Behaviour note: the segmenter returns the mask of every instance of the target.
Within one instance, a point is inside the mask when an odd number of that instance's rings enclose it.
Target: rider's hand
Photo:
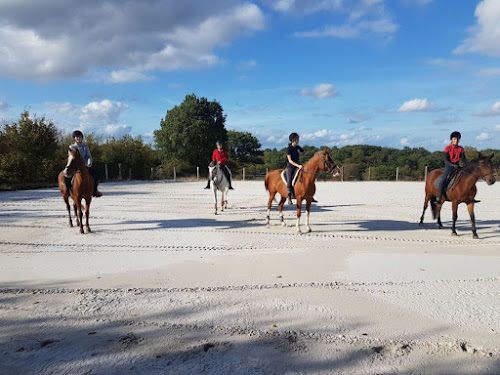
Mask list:
[[[299,165],[298,170],[299,168],[299,170],[303,168],[303,165]]]

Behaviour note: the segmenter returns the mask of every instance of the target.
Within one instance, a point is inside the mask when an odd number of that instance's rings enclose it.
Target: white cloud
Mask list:
[[[460,121],[458,117],[454,114],[449,114],[449,115],[439,118],[433,121],[434,124],[438,125],[445,124],[449,124],[456,123]]]
[[[490,137],[488,133],[484,132],[483,132],[477,136],[476,139],[476,140],[481,141],[487,140],[491,138]]]
[[[496,101],[491,107],[484,110],[479,113],[478,112],[478,116],[486,117],[487,116],[499,116],[500,114],[500,101]]]
[[[417,98],[404,102],[398,110],[398,112],[403,112],[424,111],[434,111],[435,109],[435,105],[427,100],[427,98],[426,98],[421,99]]]
[[[257,66],[257,61],[255,60],[247,60],[249,61],[244,61],[239,64],[238,65],[238,69],[241,70],[249,70]]]
[[[339,95],[337,91],[332,84],[328,84],[324,83],[316,85],[313,89],[305,89],[305,88],[301,90],[301,95],[304,96],[310,96],[314,97],[318,99],[324,99],[330,97]]]
[[[9,78],[34,79],[49,79],[84,75],[96,70],[111,73],[104,80],[117,83],[151,79],[149,72],[156,70],[164,71],[207,68],[222,61],[214,52],[216,48],[227,45],[240,36],[261,30],[265,27],[264,15],[257,5],[249,3],[242,4],[225,0],[213,0],[204,3],[197,0],[166,1],[150,0],[137,1],[131,0],[111,0],[104,3],[73,0],[38,2],[14,1],[0,2],[0,54],[9,58],[0,59],[0,75]]]
[[[383,0],[362,0],[358,1],[326,0],[299,1],[291,1],[283,2],[287,6],[274,7],[279,11],[289,13],[304,14],[322,12],[333,13],[341,15],[345,15],[345,20],[341,24],[327,25],[313,30],[297,32],[293,36],[300,37],[332,37],[345,39],[360,38],[370,35],[391,35],[397,31],[398,25],[393,22],[391,14],[386,9]]]
[[[10,106],[7,102],[3,101],[0,101],[0,110],[5,110],[9,108],[10,108]]]
[[[105,132],[108,136],[112,137],[119,138],[123,137],[125,135],[130,134],[132,127],[127,125],[123,125],[115,124],[117,125],[112,124],[105,126]]]
[[[44,106],[58,113],[63,114],[75,114],[81,111],[81,106],[73,104],[69,102],[60,103],[52,102],[45,102]]]
[[[110,123],[116,123],[117,120],[120,114],[127,109],[128,109],[128,105],[120,102],[114,102],[106,99],[99,102],[92,102],[88,104],[83,108],[80,116],[80,120],[84,122],[100,122],[109,124]]]
[[[117,71],[112,71],[108,74],[102,76],[102,80],[106,82],[113,83],[124,83],[129,82],[146,81],[150,81],[155,78],[151,76],[138,71],[130,70],[115,70]]]
[[[471,53],[477,53],[494,56],[500,56],[500,29],[500,2],[497,0],[482,0],[477,6],[475,12],[476,19],[476,24],[469,29],[470,36],[462,42],[463,43],[453,51],[458,54]]]
[[[500,131],[500,123],[498,126],[497,124],[494,128],[495,131]]]
[[[500,68],[490,68],[488,69],[483,69],[478,72],[477,75],[485,77],[495,76],[499,76],[500,74]]]
[[[409,139],[407,138],[401,138],[400,140],[400,144],[403,146],[408,146],[409,144]]]

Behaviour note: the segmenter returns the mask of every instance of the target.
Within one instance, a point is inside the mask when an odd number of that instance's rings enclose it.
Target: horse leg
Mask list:
[[[88,202],[86,201],[85,213],[86,221],[85,227],[87,232],[91,232],[91,230],[89,226],[89,210],[91,199],[91,197]]]
[[[74,212],[76,220],[76,225],[79,226],[80,226],[80,223],[78,213],[77,204],[74,202],[73,206],[74,210]]]
[[[269,198],[268,203],[268,208],[266,220],[266,225],[270,225],[270,215],[272,203],[276,194],[276,192],[272,193],[271,192]]]
[[[214,199],[214,210],[215,210],[214,214],[217,215],[218,211],[217,210],[217,188],[213,182],[213,186],[212,189],[213,187]]]
[[[221,211],[224,211],[225,198],[225,194],[226,194],[225,190],[222,190],[221,193]]]
[[[452,201],[452,220],[453,218],[452,227],[452,236],[456,236],[458,235],[456,231],[456,222],[458,218],[458,202],[456,201]]]
[[[423,226],[424,215],[426,210],[428,206],[428,202],[429,202],[431,195],[427,193],[424,202],[423,211],[420,220],[419,225],[422,226]]]
[[[298,234],[302,234],[302,232],[300,228],[301,207],[302,201],[302,197],[296,196],[297,211],[296,228],[296,233]]]
[[[283,207],[286,200],[286,197],[281,197],[280,201],[278,205],[279,211],[279,218],[282,226],[285,227],[287,226],[284,220],[282,209],[283,211]]]
[[[436,215],[437,221],[439,228],[443,228],[440,215],[442,207],[442,203],[441,205],[437,205],[436,203]]]
[[[311,229],[309,223],[310,213],[310,209],[312,202],[312,200],[306,200],[306,232],[311,232]]]
[[[478,239],[479,238],[476,231],[475,215],[474,210],[474,202],[470,202],[472,203],[467,204],[468,210],[470,216],[472,227],[473,237],[474,239]]]
[[[78,224],[80,228],[80,233],[84,234],[83,223],[83,214],[81,204],[82,206],[81,198],[77,200],[76,206],[78,210],[78,218],[79,222]]]
[[[69,203],[69,199],[68,197],[64,197],[64,199],[68,213],[69,221],[69,226],[72,227],[73,227],[73,225],[71,215],[71,211]]]

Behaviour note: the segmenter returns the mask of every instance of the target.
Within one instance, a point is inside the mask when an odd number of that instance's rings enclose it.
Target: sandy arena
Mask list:
[[[451,203],[445,203],[441,217],[446,229],[438,229],[428,209],[424,228],[418,226],[424,195],[424,182],[319,182],[311,214],[312,233],[295,235],[295,209],[285,205],[286,229],[279,224],[276,205],[273,209],[270,226],[265,225],[268,196],[262,181],[236,182],[229,196],[230,209],[214,216],[211,191],[202,189],[206,181],[192,182],[130,182],[102,184],[103,197],[91,202],[91,234],[79,235],[77,227],[68,228],[65,204],[56,188],[0,193],[0,374],[439,374],[500,374],[500,182],[492,186],[479,182],[476,211],[479,240],[473,240],[466,205],[459,206],[458,237],[451,237]]]

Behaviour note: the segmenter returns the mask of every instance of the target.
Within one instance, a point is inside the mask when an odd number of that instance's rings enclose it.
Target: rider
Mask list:
[[[92,157],[89,149],[87,145],[83,141],[84,136],[82,132],[76,129],[72,134],[75,143],[70,146],[70,148],[78,148],[80,155],[81,155],[90,174],[94,180],[94,188],[93,197],[101,197],[102,193],[97,190],[97,188],[99,181],[99,177],[98,173],[92,166]],[[71,189],[71,177],[64,177],[65,187],[66,185],[66,191],[63,197],[68,197]]]
[[[289,142],[287,152],[287,181],[288,199],[288,203],[292,204],[291,198],[295,199],[295,194],[292,182],[294,174],[297,169],[302,169],[302,165],[299,162],[299,152],[305,152],[299,145],[299,135],[294,132],[289,135]]]
[[[216,149],[214,149],[212,156],[212,161],[217,161],[217,162],[221,167],[221,169],[224,174],[228,180],[229,182],[229,189],[234,190],[232,186],[232,178],[230,170],[229,170],[225,164],[226,164],[227,158],[227,152],[223,149],[223,145],[222,141],[218,140],[216,143]],[[210,187],[210,179],[208,179],[205,189],[209,189]]]
[[[441,198],[446,188],[450,174],[454,171],[459,167],[459,161],[462,161],[463,165],[467,163],[464,147],[458,145],[461,138],[461,134],[457,131],[453,131],[450,136],[451,143],[445,147],[444,151],[445,155],[445,167],[442,175],[442,179],[439,187],[439,191],[436,203],[441,205],[442,201]]]

